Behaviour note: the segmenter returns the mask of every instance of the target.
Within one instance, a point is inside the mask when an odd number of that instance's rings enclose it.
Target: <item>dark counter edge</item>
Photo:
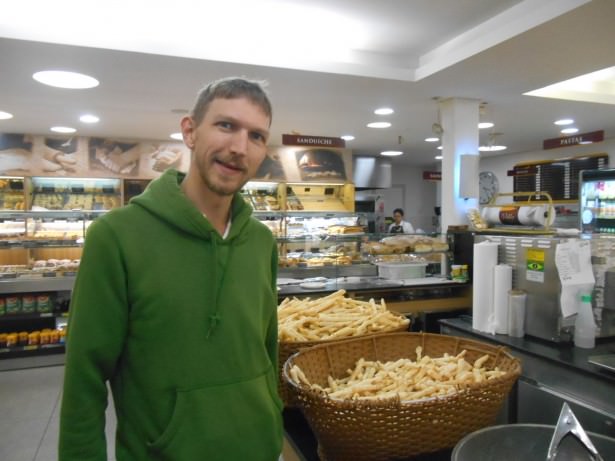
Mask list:
[[[472,329],[472,320],[470,316],[459,316],[461,317],[440,319],[441,330],[444,334],[448,328],[465,333],[479,340],[485,340],[509,348],[514,355],[514,350],[551,361],[561,366],[569,367],[575,371],[581,371],[590,374],[595,377],[606,380],[615,386],[615,373],[610,372],[588,362],[589,357],[594,355],[615,354],[615,338],[597,338],[595,349],[584,349],[575,347],[572,343],[557,343],[526,335],[523,339],[500,334],[491,334]]]

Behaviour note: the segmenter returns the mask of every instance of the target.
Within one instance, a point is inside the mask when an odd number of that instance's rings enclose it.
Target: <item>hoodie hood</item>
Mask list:
[[[132,199],[129,203],[142,207],[163,220],[189,234],[202,238],[211,238],[213,234],[219,235],[210,223],[186,196],[180,186],[186,174],[170,168],[159,178],[151,182],[143,193]],[[251,207],[247,205],[239,193],[235,193],[231,206],[232,225],[227,240],[231,240],[239,235],[250,219],[252,212]]]

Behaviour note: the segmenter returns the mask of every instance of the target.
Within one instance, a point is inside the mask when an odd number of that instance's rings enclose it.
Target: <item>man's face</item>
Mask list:
[[[261,108],[245,98],[225,99],[219,98],[212,101],[201,123],[197,127],[191,117],[184,117],[181,124],[185,142],[192,151],[192,161],[191,168],[196,168],[204,187],[218,195],[225,196],[231,195],[242,188],[247,181],[253,177],[266,154],[269,131],[270,119]]]
[[[400,223],[402,220],[402,215],[399,213],[394,213],[394,220],[396,224],[400,224]]]

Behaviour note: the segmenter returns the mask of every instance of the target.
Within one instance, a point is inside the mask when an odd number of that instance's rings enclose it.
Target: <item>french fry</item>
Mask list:
[[[338,379],[328,376],[327,387],[309,383],[305,376],[297,375],[297,381],[327,394],[331,399],[353,399],[358,400],[399,398],[401,402],[450,395],[460,391],[468,385],[503,376],[505,373],[497,368],[489,369],[484,366],[490,356],[486,354],[475,360],[473,365],[465,360],[466,353],[465,349],[454,357],[448,354],[435,358],[423,354],[423,349],[419,345],[416,349],[416,360],[402,358],[395,361],[384,362],[376,361],[368,361],[361,357],[357,362],[354,369],[347,370],[347,375]],[[291,368],[291,378],[295,378]]]
[[[278,322],[279,340],[287,342],[299,342],[346,338],[370,333],[392,331],[409,325],[409,320],[403,316],[389,312],[383,299],[378,303],[373,299],[365,301],[345,297],[345,290],[339,290],[322,298],[312,299],[285,298],[278,306]]]

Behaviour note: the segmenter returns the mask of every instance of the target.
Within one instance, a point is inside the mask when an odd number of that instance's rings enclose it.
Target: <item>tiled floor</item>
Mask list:
[[[39,361],[34,368],[21,368],[32,364],[16,359],[10,359],[0,364],[0,461],[57,461],[57,448],[59,421],[60,400],[64,369],[63,365],[50,365],[48,364],[61,362],[57,357]],[[115,416],[111,404],[107,411],[108,460],[115,460],[113,436],[115,429]],[[299,461],[301,460],[286,441],[283,454],[284,461]]]

